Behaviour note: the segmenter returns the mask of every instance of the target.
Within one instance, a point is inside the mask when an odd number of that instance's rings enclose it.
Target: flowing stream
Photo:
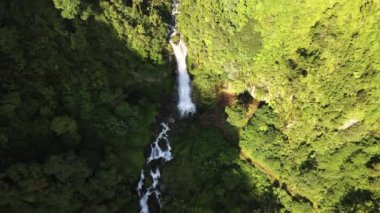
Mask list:
[[[161,124],[162,129],[155,140],[150,147],[150,154],[146,161],[144,168],[141,171],[140,177],[136,189],[140,198],[140,213],[150,213],[150,205],[148,205],[150,199],[153,199],[157,207],[161,208],[160,198],[161,194],[159,182],[160,178],[160,167],[164,165],[167,162],[173,159],[170,142],[168,138],[168,133],[170,129],[167,123],[163,122]],[[192,101],[191,96],[191,86],[190,77],[187,70],[186,60],[187,54],[187,48],[177,28],[176,16],[179,14],[179,1],[175,0],[172,0],[172,23],[170,27],[169,37],[169,41],[173,49],[177,64],[178,101],[177,108],[181,118],[186,117],[195,113],[196,109],[195,105]],[[150,175],[152,184],[148,187],[144,187],[145,181]],[[174,41],[176,37],[180,38],[178,42]],[[145,176],[149,170],[149,176]]]

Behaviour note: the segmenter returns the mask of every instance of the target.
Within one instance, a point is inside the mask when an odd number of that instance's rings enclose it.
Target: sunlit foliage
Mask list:
[[[293,187],[321,209],[327,210],[339,209],[350,202],[362,202],[345,198],[350,194],[366,194],[365,205],[351,208],[364,211],[377,211],[379,206],[375,205],[380,196],[379,174],[377,168],[365,166],[379,153],[380,123],[380,64],[378,58],[380,54],[380,46],[378,40],[380,36],[380,6],[378,1],[367,0],[287,1],[263,0],[221,1],[211,0],[197,1],[183,0],[179,26],[187,39],[192,67],[191,73],[195,76],[195,85],[199,88],[198,97],[205,101],[210,101],[221,87],[234,95],[248,91],[256,99],[265,101],[269,105],[261,109],[248,122],[244,119],[247,111],[243,105],[230,106],[225,109],[230,123],[241,128],[240,146],[254,159],[273,171],[288,187]],[[291,203],[283,202],[289,209],[293,208]]]

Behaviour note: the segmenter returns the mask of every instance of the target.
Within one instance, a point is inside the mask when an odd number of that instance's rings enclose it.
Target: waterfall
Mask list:
[[[162,129],[155,141],[150,146],[150,154],[146,161],[146,167],[148,167],[149,173],[153,183],[148,188],[144,189],[144,183],[146,178],[145,169],[141,170],[140,178],[137,184],[136,189],[140,198],[140,213],[149,213],[149,207],[148,202],[150,198],[154,199],[159,207],[161,208],[160,195],[161,197],[160,184],[159,182],[161,174],[159,164],[165,163],[173,159],[171,150],[172,150],[168,137],[168,133],[170,130],[169,125],[163,122],[161,124]],[[190,77],[187,71],[186,59],[187,55],[187,48],[177,29],[176,19],[176,15],[179,14],[179,2],[176,0],[172,0],[172,25],[170,26],[169,41],[173,49],[177,64],[178,101],[177,108],[181,118],[186,117],[195,113],[196,109],[195,105],[192,101],[191,96],[191,86]],[[179,41],[175,43],[174,38],[179,35]]]
[[[185,117],[192,114],[196,113],[196,108],[194,104],[191,99],[191,91],[190,78],[187,69],[186,63],[187,49],[182,39],[176,44],[171,38],[170,43],[174,51],[177,63],[177,72],[178,94],[179,99],[177,107],[180,113],[181,117]],[[174,31],[172,35],[173,36],[177,34],[177,31]]]
[[[187,54],[187,48],[177,29],[176,16],[179,12],[179,2],[176,0],[172,0],[172,17],[173,23],[171,27],[170,39],[170,43],[173,49],[175,56],[177,64],[177,74],[178,94],[178,98],[179,98],[177,107],[182,118],[195,113],[196,109],[195,105],[192,101],[191,96],[191,90],[190,77],[187,70],[186,60]],[[179,40],[177,43],[172,39],[179,35]]]

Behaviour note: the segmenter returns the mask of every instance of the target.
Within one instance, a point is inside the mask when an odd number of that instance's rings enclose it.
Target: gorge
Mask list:
[[[319,1],[281,0],[183,0],[179,2],[168,0],[14,0],[0,2],[0,212],[81,212],[85,213],[122,212],[327,212],[380,212],[380,63],[378,57],[380,53],[380,3],[375,0],[329,0]]]
[[[188,117],[196,112],[196,108],[191,99],[191,89],[190,78],[187,69],[186,61],[187,53],[187,48],[178,31],[176,20],[176,15],[180,13],[179,11],[180,3],[176,0],[172,0],[172,25],[170,26],[169,41],[173,49],[177,64],[177,73],[178,101],[177,108],[181,118]],[[156,200],[157,209],[162,208],[160,198],[161,193],[159,188],[160,170],[159,164],[154,165],[152,161],[160,161],[167,162],[172,160],[172,155],[171,148],[168,136],[168,131],[170,130],[167,124],[161,122],[162,129],[155,141],[151,145],[150,150],[150,154],[146,162],[150,169],[150,175],[152,179],[152,185],[148,188],[144,190],[143,188],[145,179],[144,169],[142,169],[139,182],[138,183],[137,190],[140,197],[140,213],[149,213],[149,209],[148,200],[152,194]],[[160,141],[164,140],[164,150],[161,149]],[[176,36],[179,36],[178,44],[172,39]],[[174,123],[173,119],[172,123]]]

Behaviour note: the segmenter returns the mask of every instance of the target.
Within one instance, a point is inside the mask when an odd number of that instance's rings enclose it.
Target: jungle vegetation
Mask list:
[[[177,123],[171,132],[174,160],[162,169],[163,212],[380,212],[380,42],[380,3],[375,0],[325,0],[321,1],[277,0],[181,0],[181,12],[178,18],[179,28],[188,47],[188,66],[193,79],[194,95],[199,111],[194,117]],[[138,212],[138,199],[135,189],[147,146],[157,134],[159,120],[170,111],[175,100],[175,65],[167,39],[171,4],[170,0],[0,0],[0,212]]]
[[[326,0],[322,1],[281,1],[275,0],[243,1],[211,0],[197,1],[183,0],[180,21],[180,30],[186,35],[189,48],[189,60],[202,103],[209,106],[219,94],[227,93],[237,96],[245,96],[248,92],[253,100],[237,100],[225,108],[228,122],[237,128],[239,133],[239,145],[245,157],[252,160],[253,164],[274,181],[275,180],[294,197],[299,197],[308,205],[300,205],[279,195],[281,202],[287,209],[296,212],[307,212],[306,208],[311,206],[315,211],[330,212],[328,211],[379,212],[380,198],[379,156],[380,150],[380,79],[379,42],[380,6],[378,1],[365,0],[345,1]],[[263,103],[252,116],[252,109],[256,110],[254,101]]]

